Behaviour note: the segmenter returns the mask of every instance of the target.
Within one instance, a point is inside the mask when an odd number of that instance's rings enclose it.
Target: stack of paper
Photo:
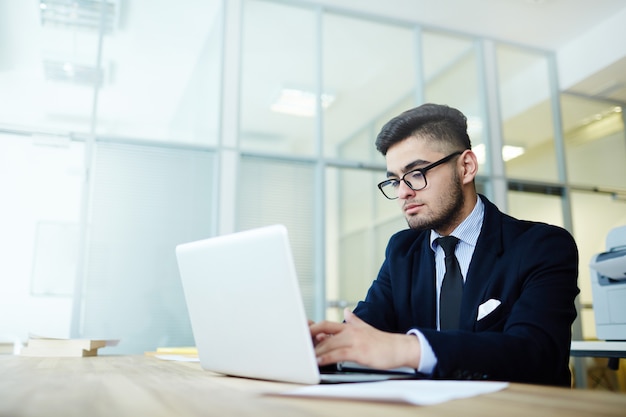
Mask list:
[[[369,401],[396,402],[418,405],[432,405],[456,399],[465,398],[491,393],[507,388],[509,384],[505,382],[485,381],[458,381],[436,380],[395,380],[389,381],[361,383],[316,385],[306,386],[278,394],[287,396],[337,398]]]
[[[83,339],[63,339],[31,337],[28,341],[27,346],[21,349],[20,355],[25,356],[52,357],[78,357],[97,356],[98,349],[109,345],[114,341]]]

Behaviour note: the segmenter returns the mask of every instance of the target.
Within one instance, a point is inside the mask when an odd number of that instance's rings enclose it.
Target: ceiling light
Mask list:
[[[101,86],[104,76],[103,71],[93,66],[75,64],[75,63],[64,61],[43,60],[45,78],[52,81],[61,81],[90,86]]]
[[[100,29],[100,22],[104,21],[104,32],[108,34],[112,32],[117,22],[117,15],[119,11],[119,0],[40,0],[39,5],[42,25],[52,24],[53,25],[71,27],[99,31]]]
[[[513,159],[520,156],[525,153],[525,148],[520,146],[504,145],[502,149],[502,158],[505,162]],[[478,162],[481,165],[485,163],[486,159],[486,149],[485,145],[481,143],[475,146],[472,150],[476,154]]]
[[[511,160],[520,156],[525,153],[525,148],[520,146],[504,145],[502,149],[502,157],[505,162]]]
[[[486,159],[486,149],[485,145],[482,143],[473,147],[472,149],[474,153],[477,157],[478,163],[481,165],[485,163]]]
[[[280,94],[274,103],[270,107],[272,111],[298,116],[313,117],[316,113],[317,103],[316,98],[316,94],[312,92],[293,88],[286,88],[281,90]],[[324,109],[329,107],[335,99],[334,95],[326,93],[322,93],[320,97],[322,109]]]

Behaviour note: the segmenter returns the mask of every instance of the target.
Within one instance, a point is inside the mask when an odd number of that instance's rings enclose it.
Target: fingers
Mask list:
[[[344,325],[343,323],[339,323],[326,321],[321,321],[323,322],[314,323],[309,326],[310,331],[313,336],[323,333],[329,334],[333,334],[337,333],[341,331]]]
[[[332,335],[340,332],[345,325],[342,323],[337,323],[326,321],[310,324],[309,327],[310,332],[314,345],[318,346],[317,345],[325,340]]]
[[[421,348],[418,337],[411,335],[387,333],[377,329],[362,320],[348,309],[344,309],[344,323],[335,323],[326,321],[314,324],[310,326],[314,342],[317,361],[320,366],[346,361],[356,362],[373,368],[384,369],[405,366],[418,368],[421,355]]]
[[[325,365],[347,360],[354,360],[360,355],[358,349],[355,350],[355,344],[359,344],[359,337],[357,333],[366,331],[369,326],[354,314],[347,307],[344,311],[344,323],[340,323],[325,321],[310,325],[310,331],[314,342],[316,355],[319,365]],[[358,328],[360,330],[355,333]]]
[[[345,335],[344,333],[339,333],[332,335],[327,334],[320,338],[315,347],[315,352],[318,364],[322,366],[339,362],[349,360],[350,350],[350,337]]]

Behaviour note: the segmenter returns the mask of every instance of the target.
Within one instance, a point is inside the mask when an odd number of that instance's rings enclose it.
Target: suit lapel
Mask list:
[[[434,254],[430,247],[429,233],[423,233],[423,237],[419,249],[414,252],[413,256],[411,292],[411,300],[413,319],[413,323],[420,327],[432,328],[436,328],[436,308],[435,267]]]
[[[502,244],[501,224],[502,218],[501,214],[497,207],[481,196],[485,207],[485,211],[482,229],[469,267],[463,293],[463,299],[461,309],[461,314],[460,329],[469,330],[473,329],[476,319],[479,305],[484,302],[483,297],[492,277],[493,266],[494,266],[503,249]]]

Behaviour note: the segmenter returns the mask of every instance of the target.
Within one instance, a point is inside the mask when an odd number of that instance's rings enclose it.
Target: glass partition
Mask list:
[[[551,89],[547,54],[530,51],[516,47],[499,44],[496,49],[497,58],[499,95],[503,140],[502,156],[505,162],[506,176],[512,178],[546,181],[559,181],[554,141],[554,126],[551,101]]]
[[[326,174],[326,215],[327,219],[326,234],[326,274],[327,296],[329,308],[327,314],[331,318],[342,320],[342,307],[347,306],[354,307],[357,302],[365,297],[367,290],[375,278],[382,263],[387,242],[392,234],[407,227],[406,222],[396,201],[390,201],[383,196],[376,186],[383,176],[383,172],[361,170],[346,168],[328,168]]]
[[[171,2],[158,2],[147,0],[134,0],[129,2],[114,3],[124,10],[116,10],[114,25],[104,36],[101,61],[102,77],[98,92],[97,134],[103,136],[116,136],[172,142],[185,142],[206,145],[217,145],[220,111],[222,22],[221,13],[222,0]]]
[[[111,143],[97,143],[93,182],[89,237],[82,286],[80,319],[76,337],[120,339],[119,346],[107,348],[107,353],[141,353],[154,350],[159,347],[193,345],[193,339],[175,255],[175,248],[178,244],[210,237],[213,213],[215,156],[212,152],[165,147]]]
[[[11,1],[3,2],[0,18],[0,104],[0,123],[23,127],[36,127],[40,131],[44,130],[66,132],[72,131],[89,132],[91,125],[95,87],[102,82],[103,70],[98,67],[98,51],[100,2],[95,3],[95,15],[90,18],[82,16],[84,3],[77,3],[75,11],[82,18],[74,20],[59,21],[53,17],[65,7],[59,2],[40,1]],[[107,8],[107,13],[119,14],[119,7]],[[46,8],[40,6],[52,3]]]
[[[584,97],[562,94],[561,98],[562,114],[568,177],[568,181],[576,186],[595,187],[602,189],[620,189],[626,193],[626,165],[623,160],[626,155],[626,137],[622,107],[611,103]]]
[[[519,219],[542,222],[559,226],[564,227],[562,204],[563,204],[561,194],[552,195],[547,192],[543,193],[535,192],[509,190],[508,195],[508,214]]]
[[[476,42],[470,38],[429,31],[424,31],[422,40],[423,54],[423,65],[425,88],[425,101],[441,104],[445,104],[457,108],[466,115],[468,122],[468,132],[472,143],[472,147],[479,160],[481,174],[487,174],[489,165],[486,156],[486,143],[485,132],[487,124],[482,107],[481,87]]]
[[[315,214],[315,165],[307,163],[259,157],[247,156],[241,159],[239,166],[239,181],[236,192],[237,196],[236,208],[237,230],[244,230],[274,224],[282,224],[287,227],[296,269],[305,306],[308,317],[313,318],[315,310],[315,273],[316,267],[315,244],[317,239],[314,222]]]
[[[0,218],[0,251],[3,255],[0,265],[0,338],[26,340],[29,332],[54,337],[69,337],[71,311],[79,249],[80,208],[84,181],[84,144],[65,137],[27,136],[0,134],[0,194],[2,198],[2,214]]]
[[[374,147],[374,140],[383,124],[402,111],[414,106],[416,95],[416,36],[413,28],[379,22],[331,13],[324,13],[322,34],[323,92],[333,99],[323,114],[324,130],[324,152],[326,156],[369,162],[383,162]]]
[[[593,255],[605,251],[605,237],[612,228],[626,225],[626,165],[624,161],[626,154],[626,140],[622,107],[600,100],[566,94],[561,94],[561,100],[568,178],[572,188],[572,211],[574,235],[578,243],[580,255],[579,277],[581,311],[583,336],[589,338],[596,338],[589,263]]]
[[[295,7],[278,3],[248,0],[244,2],[242,40],[240,114],[240,149],[247,151],[296,155],[313,155],[316,151],[317,80],[316,51],[316,10]]]

